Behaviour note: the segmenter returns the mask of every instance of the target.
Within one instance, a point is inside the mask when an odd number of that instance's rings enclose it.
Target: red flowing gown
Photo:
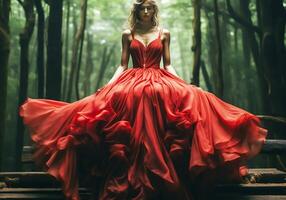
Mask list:
[[[20,107],[20,114],[30,131],[32,140],[36,143],[35,161],[44,167],[46,171],[62,182],[64,193],[67,199],[78,200],[78,164],[89,159],[93,160],[89,172],[104,179],[99,195],[99,199],[156,199],[156,194],[164,192],[166,200],[174,195],[180,199],[193,199],[188,187],[188,182],[193,180],[206,170],[214,170],[226,166],[230,163],[235,163],[230,170],[223,171],[221,175],[225,177],[239,177],[247,173],[246,160],[259,153],[267,134],[266,130],[260,127],[259,119],[251,113],[222,101],[213,94],[205,91],[198,87],[189,84],[160,67],[160,62],[163,50],[161,39],[161,34],[146,46],[134,37],[130,44],[130,51],[134,67],[124,71],[116,81],[103,87],[95,93],[78,101],[71,103],[45,99],[29,99]],[[93,151],[89,151],[78,153],[78,149],[86,145],[92,146]]]

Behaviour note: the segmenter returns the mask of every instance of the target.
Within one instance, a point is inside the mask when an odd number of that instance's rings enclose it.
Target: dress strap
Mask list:
[[[161,38],[162,30],[162,28],[159,28],[159,31],[158,38]]]
[[[134,40],[134,29],[129,30],[131,31],[132,40]]]

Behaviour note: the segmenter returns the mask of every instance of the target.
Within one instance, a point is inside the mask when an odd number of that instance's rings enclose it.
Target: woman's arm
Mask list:
[[[170,32],[168,30],[164,29],[163,32],[163,59],[164,69],[171,73],[172,74],[178,77],[179,77],[176,72],[175,69],[171,66],[170,55]]]
[[[129,54],[130,56],[129,48],[130,42],[129,38],[131,33],[130,30],[126,30],[122,32],[122,48],[121,61],[121,65],[119,65],[113,76],[109,82],[107,83],[109,84],[116,80],[122,73],[124,71],[128,68]]]

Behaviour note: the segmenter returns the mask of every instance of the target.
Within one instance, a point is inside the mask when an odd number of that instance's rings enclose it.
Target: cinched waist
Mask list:
[[[160,65],[151,65],[147,66],[134,66],[131,68],[149,68],[160,69]]]

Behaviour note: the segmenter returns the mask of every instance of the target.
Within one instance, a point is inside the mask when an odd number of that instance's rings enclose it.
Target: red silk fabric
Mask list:
[[[89,172],[94,175],[104,177],[103,187],[100,191],[99,199],[154,199],[157,194],[164,191],[166,198],[193,199],[187,185],[204,171],[222,168],[230,163],[236,163],[231,166],[231,170],[220,172],[227,177],[246,175],[247,171],[245,164],[246,160],[257,154],[266,138],[266,130],[260,127],[258,118],[244,110],[224,102],[212,94],[192,85],[164,70],[159,67],[163,48],[160,36],[146,46],[134,37],[130,45],[130,51],[134,67],[126,70],[114,83],[106,85],[94,94],[73,103],[68,103],[44,99],[29,99],[20,107],[20,113],[30,130],[31,136],[37,147],[34,159],[50,173],[63,183],[63,189],[67,199],[78,200],[78,163],[85,162],[89,159],[93,160]],[[79,157],[78,148],[84,149],[85,145],[92,146],[93,151],[82,151]]]

